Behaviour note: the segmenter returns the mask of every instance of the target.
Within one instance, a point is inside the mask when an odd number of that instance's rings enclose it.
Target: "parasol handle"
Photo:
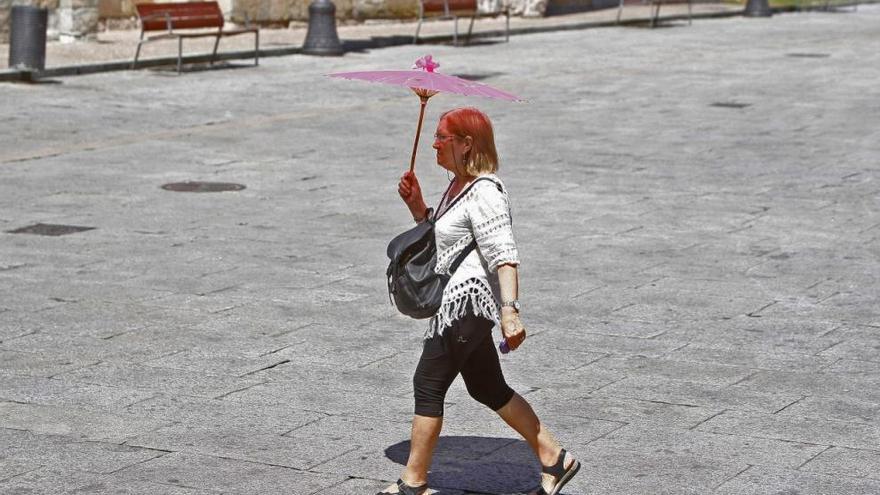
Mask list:
[[[410,88],[420,97],[420,112],[414,142],[411,158],[410,172],[414,171],[415,162],[418,144],[422,127],[425,109],[429,98],[438,93],[435,91],[418,88]]]
[[[410,168],[410,172],[414,171],[417,149],[419,141],[424,115],[425,110],[428,98],[426,97],[420,97],[420,112],[416,131],[412,153],[411,158]]]

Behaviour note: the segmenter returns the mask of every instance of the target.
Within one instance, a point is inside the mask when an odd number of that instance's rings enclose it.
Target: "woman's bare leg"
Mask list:
[[[443,417],[433,417],[414,415],[412,424],[411,443],[411,448],[405,471],[401,477],[404,482],[411,486],[420,486],[427,483],[427,475],[442,426]],[[397,493],[396,483],[387,488],[385,492]]]
[[[551,432],[544,427],[527,401],[518,394],[514,393],[513,397],[500,409],[496,411],[502,419],[525,439],[538,457],[542,465],[549,466],[556,463],[561,447]]]
[[[500,409],[496,411],[503,420],[523,437],[529,444],[543,466],[551,466],[556,464],[562,448],[550,431],[543,426],[531,407],[525,399],[515,393],[511,400]],[[558,481],[551,475],[542,472],[542,485],[547,491]],[[573,464],[574,460],[570,453],[563,462],[566,469]]]

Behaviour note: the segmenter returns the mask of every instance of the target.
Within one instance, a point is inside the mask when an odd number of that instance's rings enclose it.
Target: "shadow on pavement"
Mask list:
[[[206,62],[184,64],[181,69],[182,74],[218,70],[224,70],[256,68],[252,61],[249,63],[231,63],[227,61],[217,61],[212,65]],[[176,65],[161,65],[163,66],[148,67],[142,70],[147,70],[155,74],[161,74],[178,75]]]
[[[460,490],[482,493],[527,493],[536,488],[540,477],[539,465],[528,445],[524,441],[507,438],[501,438],[470,436],[440,436],[434,455],[429,479],[430,487],[440,495]],[[403,441],[386,448],[385,453],[387,457],[398,464],[405,465],[408,458],[410,447],[410,441]],[[505,456],[492,456],[499,449],[505,449]]]

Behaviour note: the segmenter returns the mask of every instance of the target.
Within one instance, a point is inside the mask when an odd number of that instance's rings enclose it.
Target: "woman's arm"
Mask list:
[[[400,196],[406,204],[416,222],[421,222],[425,220],[427,211],[427,206],[424,201],[419,183],[414,173],[408,171],[402,175],[398,187],[398,191]]]
[[[511,350],[515,350],[523,341],[526,335],[524,326],[521,321],[518,312],[512,307],[504,305],[501,309],[501,327],[502,333],[507,340],[508,345]],[[507,263],[499,265],[497,269],[502,303],[513,301],[518,299],[518,270],[517,265]]]

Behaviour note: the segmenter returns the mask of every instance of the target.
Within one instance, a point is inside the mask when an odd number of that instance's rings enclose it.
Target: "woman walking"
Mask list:
[[[528,442],[542,465],[541,487],[535,495],[556,495],[580,468],[580,463],[564,450],[539,420],[529,404],[508,386],[503,375],[490,331],[498,323],[510,349],[515,350],[526,338],[518,300],[518,254],[512,231],[507,192],[497,174],[498,162],[491,122],[486,115],[474,108],[459,108],[445,113],[440,117],[433,143],[439,165],[454,176],[435,211],[426,206],[418,180],[412,172],[405,173],[399,183],[398,192],[417,222],[434,221],[437,252],[436,273],[449,273],[452,263],[475,240],[477,248],[470,251],[454,272],[444,290],[441,307],[429,322],[421,358],[414,375],[415,414],[413,418],[410,455],[405,470],[398,481],[379,494],[422,495],[427,489],[427,474],[442,425],[445,393],[460,372],[470,396],[493,410]]]

